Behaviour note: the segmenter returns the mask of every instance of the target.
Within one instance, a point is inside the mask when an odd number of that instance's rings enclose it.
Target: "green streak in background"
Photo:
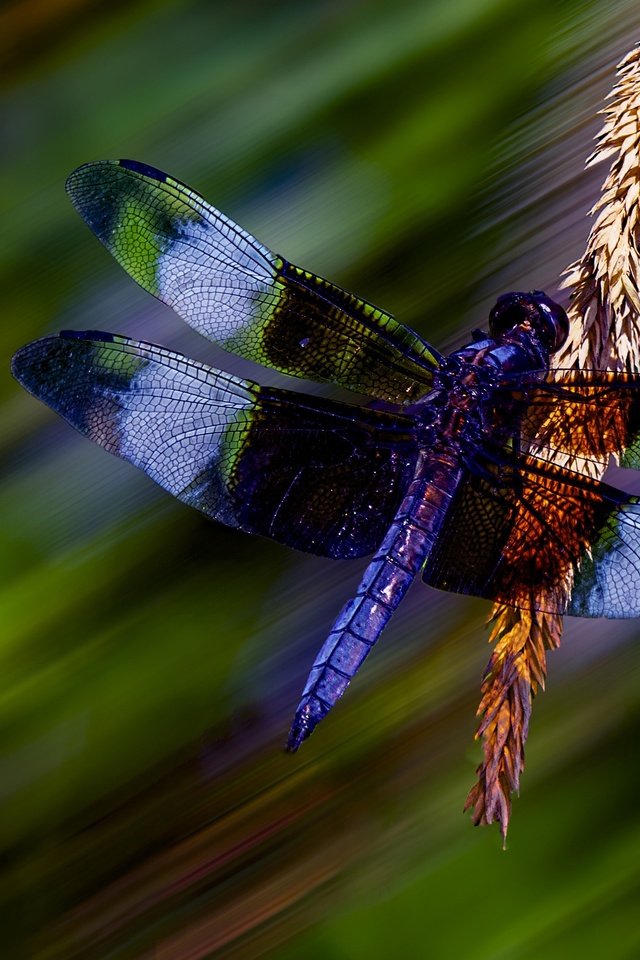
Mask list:
[[[87,444],[5,376],[0,385],[3,410],[0,549],[0,826],[4,955],[40,960],[168,956],[386,957],[398,953],[435,959],[637,956],[639,671],[635,624],[578,624],[550,663],[549,693],[536,704],[522,801],[517,802],[506,856],[494,830],[474,831],[460,812],[480,752],[470,741],[485,649],[482,621],[488,606],[416,588],[345,700],[294,760],[280,752],[306,669],[362,566],[319,561],[216,527],[166,497],[142,476]],[[0,15],[0,35],[9,42],[0,101],[3,135],[0,184],[4,245],[0,258],[3,357],[31,338],[64,327],[106,329],[163,343],[236,371],[238,361],[212,350],[124,275],[74,213],[62,189],[67,173],[84,161],[126,155],[154,164],[188,183],[281,254],[377,303],[442,347],[482,323],[494,296],[508,288],[556,287],[561,268],[581,253],[602,172],[581,175],[613,65],[638,34],[638,6],[629,2],[383,2],[90,4],[77,0],[33,14],[27,1]]]

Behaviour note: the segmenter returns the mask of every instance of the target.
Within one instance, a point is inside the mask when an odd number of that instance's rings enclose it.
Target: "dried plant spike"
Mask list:
[[[607,367],[614,369],[635,369],[640,351],[640,324],[636,321],[640,312],[638,234],[640,223],[639,199],[640,195],[640,45],[636,45],[618,65],[618,80],[608,98],[609,102],[604,110],[605,122],[598,136],[596,149],[587,160],[588,166],[609,159],[610,167],[598,200],[591,212],[596,218],[591,230],[583,257],[567,269],[563,285],[571,291],[570,318],[572,324],[570,337],[560,354],[559,364]]]
[[[610,168],[602,186],[600,197],[590,213],[595,217],[582,258],[567,268],[562,286],[570,290],[570,336],[561,351],[553,357],[555,366],[618,369],[637,369],[640,352],[640,302],[638,233],[640,222],[640,45],[636,45],[617,66],[617,82],[606,100],[605,121],[587,165],[610,159]],[[499,823],[504,842],[511,816],[511,795],[519,790],[533,697],[545,684],[546,652],[559,646],[562,634],[561,616],[529,612],[496,604],[491,613],[489,642],[496,644],[483,679],[479,712],[480,721],[476,736],[482,740],[483,759],[477,770],[477,782],[468,794],[464,809],[471,810],[474,824]]]
[[[560,645],[562,618],[557,615],[535,613],[497,604],[492,612],[489,641],[495,644],[483,678],[482,697],[478,710],[480,721],[476,736],[483,738],[483,761],[477,769],[478,781],[468,795],[464,809],[471,809],[475,825],[498,821],[504,840],[506,837],[511,809],[511,795],[519,791],[521,774],[524,768],[524,749],[527,738],[533,698],[538,689],[544,688],[546,665],[546,651]]]

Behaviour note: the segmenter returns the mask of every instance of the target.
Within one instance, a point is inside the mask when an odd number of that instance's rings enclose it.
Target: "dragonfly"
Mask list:
[[[176,498],[223,524],[325,558],[371,557],[354,597],[341,610],[312,666],[293,720],[287,747],[294,752],[343,695],[418,573],[429,586],[530,610],[586,617],[626,618],[640,615],[640,500],[598,479],[613,456],[622,467],[640,467],[640,374],[629,372],[554,368],[551,361],[570,333],[567,313],[541,290],[501,295],[488,317],[488,332],[475,330],[468,344],[445,356],[384,310],[278,256],[177,179],[136,160],[85,163],[68,177],[67,193],[82,218],[129,274],[197,331],[228,351],[289,376],[335,385],[354,394],[352,403],[254,383],[150,343],[102,331],[66,331],[27,344],[16,352],[11,370],[20,383],[90,440],[141,469]]]

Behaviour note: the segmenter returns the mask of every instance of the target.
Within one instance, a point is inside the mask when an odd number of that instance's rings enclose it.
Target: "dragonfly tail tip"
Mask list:
[[[303,699],[298,707],[289,735],[285,750],[290,753],[295,753],[303,742],[308,738],[318,724],[328,712],[328,708],[316,697],[310,696]]]

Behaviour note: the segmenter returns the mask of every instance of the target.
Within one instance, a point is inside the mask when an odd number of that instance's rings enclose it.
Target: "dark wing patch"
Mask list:
[[[281,390],[262,388],[154,345],[100,332],[68,333],[32,342],[16,352],[12,373],[30,391],[80,431],[108,451],[136,465],[177,498],[229,526],[266,536],[296,549],[331,557],[355,557],[372,552],[381,540],[412,477],[418,453],[410,418]]]
[[[614,454],[622,467],[640,469],[640,373],[593,370],[568,370],[552,369],[547,372],[525,375],[516,386],[505,379],[503,389],[496,392],[498,396],[525,396],[520,428],[521,450],[542,460],[559,463],[581,472],[588,471],[588,463],[595,464],[600,474]]]
[[[443,530],[425,567],[423,579],[433,587],[478,596],[517,607],[578,616],[622,618],[640,616],[640,502],[610,486],[552,465],[527,467],[524,462],[496,489],[486,476],[470,474],[460,486]]]
[[[413,402],[429,391],[440,356],[415,333],[377,307],[275,255],[180,181],[138,162],[120,160],[88,163],[70,174],[66,189],[80,215],[129,274],[144,288],[169,305],[197,331],[233,353],[287,374],[330,383],[399,404]]]

